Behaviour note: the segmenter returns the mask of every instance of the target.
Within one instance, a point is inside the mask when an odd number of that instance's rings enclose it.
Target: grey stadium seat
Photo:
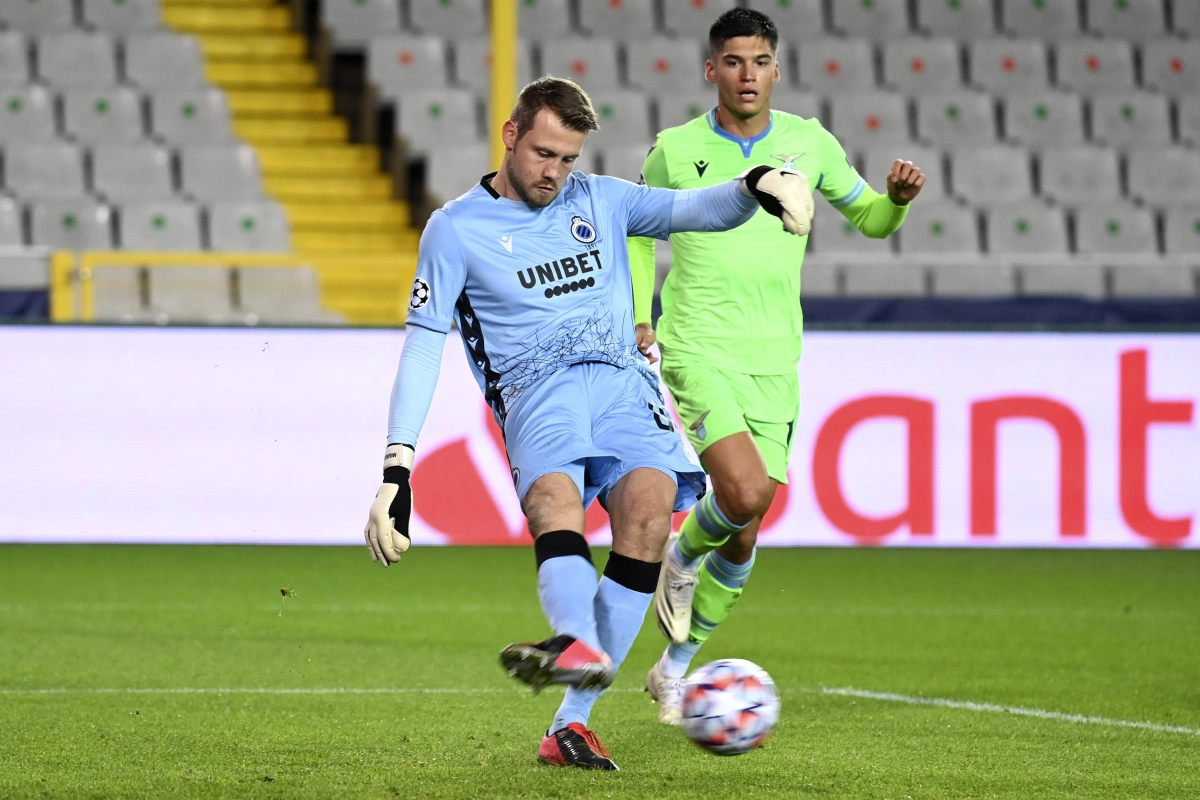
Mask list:
[[[148,277],[144,268],[129,266],[106,265],[94,270],[92,278],[93,306],[93,322],[147,323],[154,320],[146,305],[148,298]]]
[[[310,267],[242,268],[236,269],[239,300],[239,310],[248,324],[286,324],[295,325],[328,324],[341,324],[345,321],[338,315],[325,311],[320,304],[320,283],[316,271]]]
[[[1079,97],[1059,92],[1009,94],[1004,100],[1004,114],[1006,138],[1034,148],[1050,145],[1065,145],[1083,143],[1082,105]]]
[[[1172,207],[1165,213],[1165,248],[1168,255],[1187,255],[1195,258],[1200,252],[1200,204],[1182,207]]]
[[[947,193],[942,154],[937,149],[907,142],[880,143],[864,151],[862,177],[871,185],[882,192],[886,190],[886,179],[895,160],[912,161],[927,178],[920,197],[922,202],[935,203]]]
[[[108,250],[113,247],[110,208],[86,196],[64,200],[44,200],[35,202],[30,206],[31,238],[34,245],[77,251],[90,250]]]
[[[649,148],[643,144],[632,145],[612,146],[603,151],[604,174],[621,178],[633,182],[638,182]]]
[[[588,135],[589,144],[601,149],[617,145],[631,145],[644,144],[648,147],[651,140],[651,133],[647,99],[642,93],[623,91],[593,93],[592,98],[601,129]]]
[[[130,203],[120,208],[120,236],[122,249],[142,251],[197,251],[202,249],[198,212],[195,206],[180,200],[165,200],[161,201]]]
[[[958,204],[926,198],[922,194],[921,202],[913,203],[899,233],[900,252],[907,254],[918,253],[950,253],[979,254],[980,248],[976,212]]]
[[[866,237],[847,219],[839,212],[826,205],[822,204],[814,217],[813,228],[818,252],[822,255],[845,255],[850,254],[865,255],[886,255],[892,252],[891,240]]]
[[[1150,212],[1122,202],[1111,202],[1098,205],[1083,206],[1075,211],[1076,243],[1078,253],[1101,256],[1112,254],[1143,254],[1152,255],[1157,253],[1157,244],[1154,220]]]
[[[1180,98],[1177,105],[1178,111],[1179,135],[1181,141],[1192,146],[1200,146],[1200,95],[1189,95]],[[1141,144],[1151,144],[1152,140],[1138,143]]]
[[[445,44],[441,38],[403,35],[372,38],[367,47],[367,76],[378,88],[382,97],[397,98],[407,92],[427,90],[448,84]]]
[[[1056,48],[1057,82],[1059,86],[1086,93],[1109,90],[1131,90],[1134,84],[1133,53],[1129,42],[1118,40],[1089,40],[1062,41]]]
[[[64,125],[66,132],[82,142],[90,144],[107,143],[130,143],[142,139],[144,134],[140,99],[135,91],[127,87],[119,86],[101,89],[79,89],[63,92]]]
[[[845,295],[849,297],[923,297],[928,295],[927,269],[922,265],[906,261],[878,263],[856,263],[852,261],[843,265]]]
[[[617,3],[607,2],[585,2],[580,4],[579,13],[580,24],[590,35],[628,41],[655,36],[656,30],[654,9],[651,0],[623,0]]]
[[[656,38],[630,42],[627,46],[627,61],[629,84],[647,91],[660,92],[675,90],[694,90],[705,86],[704,69],[707,52],[696,41]]]
[[[1081,29],[1077,4],[1076,0],[1001,0],[1001,11],[1002,25],[1005,30],[1018,36],[1059,40],[1079,35]]]
[[[1022,201],[1031,203],[1032,185],[1029,157],[1024,149],[1001,145],[989,145],[978,147],[964,147],[953,150],[951,162],[951,176],[954,194],[984,208],[991,204]]]
[[[737,0],[662,0],[665,27],[680,37],[701,40],[707,40],[709,29],[716,18],[727,10],[738,5]]]
[[[1035,91],[1048,85],[1047,53],[1045,43],[1039,40],[987,39],[969,43],[969,66],[971,83],[995,92],[1019,91]]]
[[[801,42],[798,46],[799,77],[802,86],[828,95],[844,91],[867,90],[875,88],[874,67],[871,43],[865,39],[837,39],[828,37],[823,39]]]
[[[851,36],[861,36],[879,41],[908,35],[909,31],[907,4],[904,0],[876,0],[868,3],[861,0],[831,0],[831,16],[833,27]]]
[[[1016,294],[1016,271],[1011,264],[966,259],[958,263],[945,263],[940,261],[931,265],[933,292],[936,297],[1008,297]]]
[[[481,177],[490,172],[488,146],[482,143],[473,145],[451,148],[436,149],[430,152],[427,158],[426,187],[428,192],[439,201],[444,202],[458,197],[479,183]]]
[[[37,40],[38,70],[40,78],[59,89],[86,88],[113,86],[117,81],[116,59],[114,42],[110,34],[77,30],[43,34]]]
[[[777,87],[772,93],[771,102],[772,109],[787,112],[808,119],[825,117],[820,97],[814,93],[782,90]],[[706,109],[713,107],[715,98],[709,93]]]
[[[0,31],[0,87],[11,87],[22,86],[29,81],[29,60],[28,43],[24,35],[16,31]]]
[[[74,4],[72,0],[39,0],[35,3],[24,0],[5,0],[0,6],[0,22],[11,29],[33,34],[52,31],[69,30],[75,26]]]
[[[136,33],[153,31],[161,28],[161,13],[159,0],[82,0],[83,19],[95,29],[120,34]]]
[[[917,108],[917,131],[919,138],[943,147],[958,146],[968,143],[981,145],[996,142],[996,126],[993,102],[990,96],[970,91],[958,91],[918,97],[915,101]]]
[[[1035,202],[999,204],[986,212],[986,224],[989,252],[996,254],[1066,254],[1068,250],[1065,219],[1060,209]]]
[[[1163,39],[1146,44],[1142,49],[1143,83],[1145,87],[1171,95],[1179,95],[1200,93],[1200,40],[1183,41],[1171,39]]]
[[[810,298],[839,296],[841,294],[842,270],[839,265],[822,259],[819,255],[814,257],[810,255],[805,261],[801,273],[801,299],[806,300]],[[809,253],[813,252],[810,238]]]
[[[1200,3],[1175,0],[1172,10],[1172,29],[1175,33],[1184,35],[1194,39],[1200,36]]]
[[[246,200],[259,199],[262,193],[261,174],[255,148],[242,144],[202,145],[184,147],[181,152],[181,172],[184,191],[203,202],[219,200]]]
[[[1112,293],[1114,297],[1149,297],[1153,298],[1184,297],[1190,298],[1200,296],[1200,272],[1191,266],[1168,263],[1130,264],[1116,263],[1110,266],[1112,277]]]
[[[0,196],[0,246],[20,246],[24,244],[24,239],[21,209],[17,202],[11,197]]]
[[[782,41],[796,41],[821,38],[826,35],[823,24],[821,4],[820,0],[749,0],[748,7],[766,13],[776,25]]]
[[[520,36],[527,39],[544,41],[570,35],[571,31],[570,17],[567,0],[522,0],[518,6]]]
[[[1097,95],[1090,100],[1091,111],[1092,137],[1094,141],[1121,148],[1158,144],[1169,145],[1171,138],[1170,117],[1167,99],[1160,95],[1140,91]]]
[[[408,0],[409,15],[408,24],[423,34],[454,38],[477,36],[484,35],[487,31],[484,7],[484,0]]]
[[[1120,186],[1117,153],[1110,149],[1086,146],[1063,148],[1049,148],[1042,150],[1039,156],[1041,188],[1041,194],[1063,205],[1074,206],[1093,202],[1116,201],[1120,196]]]
[[[15,142],[47,141],[53,139],[55,134],[55,120],[53,98],[45,89],[39,86],[26,86],[0,90],[0,143]]]
[[[1200,203],[1200,159],[1194,151],[1177,147],[1135,149],[1129,153],[1127,171],[1129,195],[1154,207],[1172,207],[1181,203]]]
[[[1164,36],[1166,32],[1163,0],[1085,0],[1087,25],[1089,31],[1103,36],[1138,41],[1143,41]],[[1175,6],[1185,5],[1188,0],[1176,0]]]
[[[985,38],[995,35],[995,24],[992,3],[988,0],[918,0],[916,7],[918,27],[934,35],[951,37],[962,40]]]
[[[249,202],[215,202],[208,208],[209,240],[211,250],[236,251],[289,252],[291,248],[288,222],[282,207],[273,201],[264,200]]]
[[[883,92],[866,93],[837,95],[830,99],[830,117],[832,131],[847,149],[854,147],[872,147],[880,143],[909,140],[907,105],[906,98],[901,95]]]
[[[477,96],[467,90],[442,90],[434,92],[426,91],[404,95],[400,100],[395,119],[395,134],[404,140],[410,153],[422,153],[438,147],[469,144],[479,141],[480,137],[477,126]]]
[[[198,87],[205,85],[204,62],[199,43],[195,37],[164,32],[132,35],[125,39],[125,76],[131,82],[145,90]]]
[[[399,33],[401,24],[399,3],[394,0],[325,0],[322,4],[322,20],[331,32],[335,43],[339,47],[360,48],[376,37]]]
[[[883,45],[885,82],[910,94],[920,94],[958,89],[961,85],[958,46],[954,40],[943,38],[921,38],[914,37],[887,41]]]
[[[65,199],[84,195],[83,164],[80,151],[76,146],[63,142],[47,142],[32,144],[9,144],[5,146],[4,157],[6,188],[20,197],[28,199]]]
[[[217,266],[162,267],[149,270],[149,292],[150,306],[156,313],[165,314],[167,321],[174,323],[220,324],[229,322],[232,316],[232,282],[229,268]]]
[[[705,114],[715,106],[715,98],[711,91],[700,90],[691,92],[682,92],[678,91],[659,94],[657,98],[658,122],[660,130],[681,125]],[[771,107],[796,113],[789,108],[782,107],[773,93]]]
[[[461,84],[486,97],[491,93],[491,47],[489,39],[483,37],[460,40],[454,44],[457,83]],[[520,40],[517,46],[517,86],[525,86],[534,79],[532,63],[529,46],[526,41]]]
[[[588,91],[614,89],[619,85],[616,46],[612,40],[597,38],[591,39],[571,38],[542,43],[542,72],[546,74],[573,79]]]
[[[1099,263],[1087,262],[1056,261],[1054,262],[1023,266],[1021,270],[1022,287],[1024,296],[1084,297],[1096,300],[1106,298],[1107,290],[1105,276],[1106,268]]]
[[[150,143],[134,144],[101,145],[93,148],[91,157],[92,165],[92,189],[116,205],[139,200],[155,200],[171,198],[174,194],[170,153],[164,148]]]
[[[196,88],[180,90],[159,90],[151,96],[150,110],[151,128],[156,135],[173,144],[200,144],[228,142],[232,137],[231,119],[225,93],[216,88]]]

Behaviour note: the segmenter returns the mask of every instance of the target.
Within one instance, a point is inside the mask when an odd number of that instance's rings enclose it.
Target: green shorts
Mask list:
[[[672,395],[673,400],[690,442],[699,455],[714,442],[739,432],[750,432],[764,459],[769,477],[786,485],[794,431],[799,409],[799,382],[797,373],[778,375],[750,375],[714,368],[693,362],[677,363],[663,353],[662,376]]]

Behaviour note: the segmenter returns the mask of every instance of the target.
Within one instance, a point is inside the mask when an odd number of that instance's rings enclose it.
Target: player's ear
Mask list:
[[[504,122],[502,129],[502,137],[506,150],[510,151],[514,149],[519,133],[518,127],[514,121],[510,119]]]
[[[708,59],[705,63],[705,78],[708,83],[716,83],[716,78],[715,67],[712,60]]]

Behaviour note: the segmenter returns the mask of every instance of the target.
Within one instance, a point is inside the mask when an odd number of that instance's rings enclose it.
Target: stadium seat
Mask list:
[[[1172,4],[1172,29],[1176,34],[1180,34],[1193,39],[1200,37],[1200,3],[1189,0],[1175,0]]]
[[[0,22],[8,28],[31,34],[72,29],[75,25],[74,0],[39,0],[33,3],[26,0],[5,0],[0,6]]]
[[[491,42],[485,37],[458,40],[453,47],[455,58],[457,83],[465,86],[486,98],[490,93],[491,67]],[[534,79],[530,50],[527,42],[520,40],[517,46],[517,86],[525,86]]]
[[[42,34],[37,41],[37,58],[39,77],[58,89],[106,87],[117,83],[116,61],[114,41],[109,34],[77,30]]]
[[[934,296],[942,298],[993,297],[1009,297],[1016,294],[1016,271],[1011,264],[965,260],[955,263],[945,263],[941,261],[930,266]]]
[[[247,202],[215,202],[208,207],[209,242],[212,250],[244,252],[248,251],[287,252],[291,249],[288,223],[283,208],[273,201],[262,200]]]
[[[126,266],[106,265],[93,271],[92,281],[93,303],[93,321],[105,323],[148,323],[154,319],[145,304],[148,299],[148,281],[145,268]]]
[[[360,49],[373,39],[399,33],[401,25],[400,4],[395,0],[324,0],[321,4],[323,23],[331,32],[335,45],[340,48]]]
[[[1061,297],[1082,297],[1094,300],[1104,299],[1107,294],[1106,268],[1099,263],[1086,262],[1058,261],[1025,266],[1021,270],[1022,294],[1026,296]]]
[[[845,91],[866,90],[875,89],[874,64],[871,43],[865,39],[841,39],[829,37],[822,39],[801,42],[798,46],[799,79],[803,87],[825,94],[835,94]]]
[[[22,86],[29,81],[29,57],[27,40],[21,33],[14,31],[0,31],[0,87],[13,87]]]
[[[1200,146],[1200,95],[1187,95],[1179,99],[1177,104],[1179,131],[1179,136],[1181,141],[1194,147]],[[1153,140],[1138,142],[1143,145],[1151,144]]]
[[[852,261],[843,265],[844,287],[845,297],[923,297],[928,295],[928,286],[927,269],[922,265],[906,261],[876,263]],[[866,240],[872,242],[879,241],[885,245],[887,240]]]
[[[957,89],[961,84],[958,46],[954,40],[943,38],[924,38],[913,37],[886,41],[883,45],[884,76],[886,83],[910,94],[920,94]]]
[[[1165,234],[1164,241],[1166,253],[1170,255],[1185,255],[1193,257],[1200,252],[1200,205],[1173,207],[1165,212]]]
[[[130,203],[121,207],[119,215],[121,249],[143,251],[197,251],[202,249],[198,211],[192,204],[178,200]]]
[[[1167,208],[1183,203],[1200,203],[1200,159],[1194,151],[1178,147],[1159,147],[1133,150],[1128,154],[1127,178],[1130,197],[1156,208]]]
[[[161,90],[152,94],[150,106],[151,126],[154,134],[173,144],[212,144],[228,142],[232,137],[231,119],[225,93],[219,89],[209,88],[198,88],[187,90]]]
[[[960,146],[965,142],[983,144],[995,142],[997,134],[992,97],[977,92],[958,91],[930,95],[916,98],[917,114],[917,132],[919,138],[941,147]]]
[[[938,149],[902,141],[880,143],[865,150],[861,175],[873,188],[880,192],[886,192],[886,179],[891,170],[894,161],[898,159],[913,162],[927,178],[920,197],[922,203],[935,203],[946,195],[946,184],[941,154]]]
[[[1006,138],[1033,148],[1051,145],[1069,145],[1083,142],[1083,124],[1081,100],[1078,96],[1057,92],[1038,92],[1034,93],[1016,93],[1006,96],[1003,102]]]
[[[932,198],[926,198],[923,193],[918,202],[913,203],[899,233],[900,251],[905,254],[953,253],[978,254],[980,250],[977,219],[973,211],[961,205]]]
[[[716,105],[716,97],[710,89],[690,92],[680,91],[659,94],[656,99],[658,114],[658,122],[660,130],[678,126],[707,113]],[[778,104],[775,94],[772,95],[772,107],[790,111],[792,109],[784,108]]]
[[[1061,205],[1071,207],[1092,202],[1116,201],[1121,195],[1117,154],[1111,149],[1088,146],[1077,146],[1064,148],[1048,148],[1041,151],[1039,155],[1041,194]]]
[[[918,27],[922,30],[937,36],[946,36],[961,40],[979,39],[994,36],[996,32],[992,3],[988,0],[917,0],[916,9]]]
[[[1084,0],[1088,31],[1101,36],[1136,41],[1144,41],[1166,35],[1163,0]],[[1176,0],[1175,6],[1186,4],[1188,0]]]
[[[15,142],[47,141],[53,139],[55,134],[55,118],[53,98],[45,89],[39,86],[26,86],[0,90],[0,143]]]
[[[814,255],[814,240],[810,238],[807,250],[808,252],[801,271],[801,300],[806,300],[812,298],[840,296],[842,289],[842,268],[837,264],[825,260],[819,255]]]
[[[1009,203],[998,204],[987,211],[985,216],[989,252],[996,254],[1066,254],[1068,250],[1066,223],[1062,210],[1036,202]]]
[[[592,99],[599,120],[600,130],[589,134],[588,143],[602,150],[619,145],[642,145],[647,148],[652,141],[647,99],[642,93],[625,91],[593,92]]]
[[[820,97],[813,93],[781,90],[778,85],[772,94],[771,103],[772,109],[782,111],[796,115],[806,119],[821,118],[825,116]],[[715,97],[711,92],[708,97],[708,103],[704,110],[715,106]]]
[[[1110,266],[1112,293],[1113,297],[1164,298],[1176,297],[1183,298],[1192,298],[1200,296],[1200,274],[1193,267],[1168,263],[1156,263],[1134,264],[1117,263]]]
[[[520,37],[536,41],[545,41],[571,35],[571,24],[567,0],[522,0],[518,5]]]
[[[824,27],[820,0],[750,0],[747,6],[767,14],[777,26],[781,40],[790,42],[822,38],[826,36]]]
[[[97,30],[120,34],[137,33],[153,31],[161,28],[161,13],[159,0],[82,0],[83,20]]]
[[[480,182],[481,177],[490,172],[488,146],[480,143],[461,147],[435,149],[428,154],[426,164],[426,190],[439,202],[444,202],[458,197]]]
[[[1120,148],[1158,144],[1165,145],[1170,143],[1171,135],[1168,101],[1165,97],[1147,92],[1128,92],[1124,93],[1095,95],[1090,102],[1091,111],[1092,139],[1097,142]]]
[[[64,126],[67,133],[79,141],[88,144],[134,142],[143,138],[141,103],[136,92],[128,87],[117,86],[103,89],[82,89],[70,90],[63,93]]]
[[[84,195],[83,165],[80,151],[76,146],[61,141],[38,143],[12,143],[5,146],[4,154],[5,182],[7,190],[25,199],[65,199]]]
[[[1056,49],[1057,81],[1058,86],[1087,94],[1099,91],[1131,90],[1134,85],[1133,52],[1129,42],[1109,39],[1103,40],[1086,39],[1061,42]]]
[[[1154,255],[1158,251],[1154,220],[1150,212],[1123,202],[1110,202],[1097,205],[1084,205],[1075,211],[1076,250],[1081,254],[1101,256],[1112,254],[1137,254]]]
[[[722,13],[738,5],[737,0],[662,0],[665,27],[680,37],[707,41],[709,30],[716,18]]]
[[[183,190],[194,198],[202,202],[210,202],[222,200],[258,200],[262,193],[261,175],[255,148],[237,143],[224,145],[191,145],[181,149],[181,171]]]
[[[1005,31],[1020,37],[1043,38],[1050,40],[1063,40],[1079,35],[1081,30],[1078,9],[1077,0],[1001,0],[1001,12],[1002,26]]]
[[[377,86],[381,96],[388,98],[396,98],[413,91],[426,91],[448,84],[445,41],[435,37],[419,37],[408,35],[390,35],[370,39],[367,49],[367,78]]]
[[[837,95],[830,99],[830,118],[832,131],[847,150],[857,147],[869,148],[881,143],[909,140],[907,102],[903,95],[882,92]]]
[[[611,39],[628,41],[656,36],[655,12],[651,0],[618,0],[614,2],[584,2],[580,4],[579,11],[580,26],[591,35]]]
[[[174,194],[170,153],[164,148],[150,143],[142,144],[112,144],[93,147],[91,155],[92,190],[117,205],[140,200],[158,200],[171,198]]]
[[[344,322],[338,315],[325,311],[320,304],[320,283],[316,271],[310,267],[242,268],[235,271],[239,311],[248,324],[304,325],[319,324],[340,324]]]
[[[21,208],[13,198],[0,196],[0,246],[20,246],[24,244],[24,239]]]
[[[34,245],[77,251],[92,250],[110,250],[113,246],[110,209],[91,198],[81,196],[72,199],[56,200],[43,200],[32,203],[30,207],[31,238]]]
[[[614,89],[619,86],[616,46],[612,40],[597,38],[592,39],[570,38],[542,43],[542,73],[569,78],[579,83],[587,91]]]
[[[408,24],[421,34],[453,38],[481,36],[487,33],[487,22],[485,16],[485,0],[408,0]]]
[[[613,146],[604,150],[603,154],[604,174],[624,179],[633,182],[639,181],[648,150],[645,145],[635,144],[636,145]]]
[[[1200,93],[1200,41],[1195,40],[1187,41],[1165,39],[1148,43],[1142,49],[1142,61],[1143,83],[1146,88],[1159,91],[1172,96]]]
[[[1029,157],[1025,150],[1004,145],[988,145],[986,146],[957,148],[952,153],[950,174],[954,194],[978,206],[985,208],[992,204],[1014,203],[1019,201],[1032,202],[1032,186]]]
[[[865,236],[847,219],[841,213],[822,203],[814,217],[813,226],[814,234],[817,241],[817,250],[822,256],[855,254],[860,255],[885,255],[893,253],[891,239],[876,239]]]
[[[1039,40],[988,39],[971,42],[969,46],[969,59],[970,79],[973,84],[994,92],[1025,91],[1036,91],[1047,86],[1048,80],[1046,44]]]
[[[910,31],[905,0],[874,0],[868,3],[861,0],[831,0],[831,21],[835,29],[850,36],[859,36],[879,41],[908,35]]]
[[[665,92],[682,89],[691,90],[705,86],[704,66],[708,54],[697,41],[689,40],[667,39],[662,37],[630,42],[627,46],[627,66],[629,83],[644,90],[654,92]]]
[[[476,95],[466,90],[419,91],[404,95],[400,100],[395,117],[395,135],[404,141],[410,154],[421,153],[440,147],[471,144],[480,140],[477,119],[477,109],[478,101]]]
[[[124,46],[126,79],[138,86],[147,90],[197,87],[205,85],[204,62],[199,43],[195,37],[163,32],[133,35],[126,38]]]
[[[157,314],[165,315],[167,321],[173,324],[226,324],[233,319],[231,274],[229,268],[214,266],[164,267],[148,270],[150,307]]]

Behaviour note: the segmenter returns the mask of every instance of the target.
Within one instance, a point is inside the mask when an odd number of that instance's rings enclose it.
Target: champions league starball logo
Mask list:
[[[571,232],[573,237],[578,241],[582,243],[589,244],[595,241],[597,237],[597,233],[594,225],[577,215],[572,217],[571,224]]]
[[[415,277],[410,297],[409,306],[410,310],[416,310],[426,305],[430,297],[430,289],[428,283],[420,277]]]

